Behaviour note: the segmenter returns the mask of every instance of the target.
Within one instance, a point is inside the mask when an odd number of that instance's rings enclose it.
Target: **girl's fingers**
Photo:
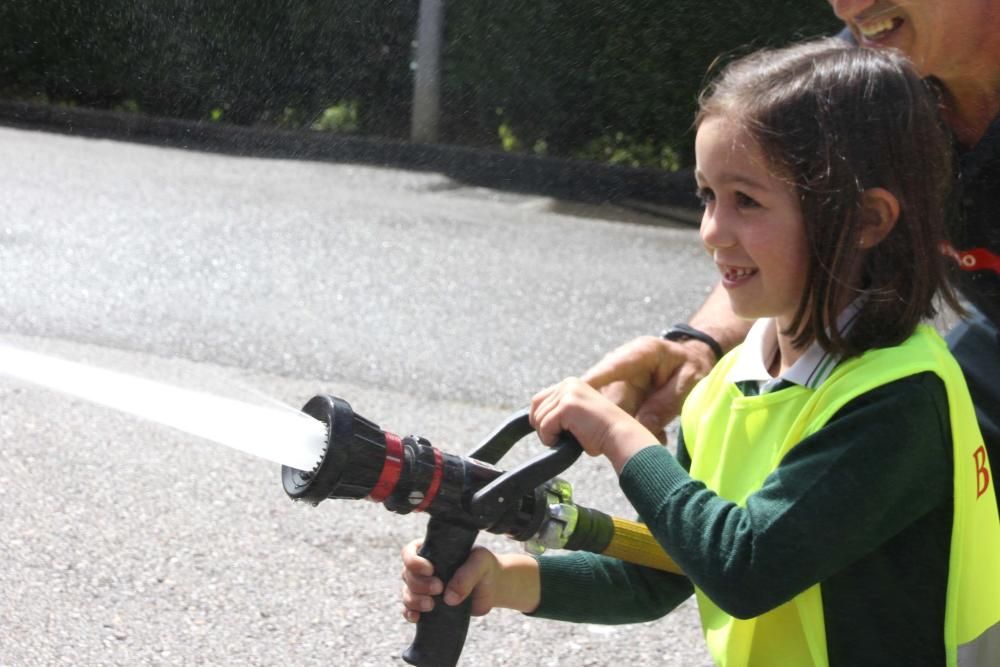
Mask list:
[[[418,540],[405,545],[401,553],[404,566],[402,573],[403,586],[402,597],[404,607],[403,616],[408,622],[418,622],[420,613],[432,610],[434,605],[433,596],[441,593],[443,585],[440,579],[433,576],[433,565],[426,559],[420,557],[417,553],[422,543]]]
[[[419,540],[414,540],[404,546],[401,552],[401,557],[404,567],[404,573],[409,572],[417,576],[428,577],[432,576],[434,572],[433,564],[428,560],[420,556],[418,552],[423,543]]]
[[[532,424],[538,433],[539,438],[545,445],[552,445],[557,441],[558,437],[564,429],[559,409],[565,395],[572,390],[575,383],[580,382],[575,378],[568,378],[536,395],[532,408],[531,417]]]
[[[470,595],[483,576],[482,568],[470,558],[466,563],[457,570],[455,574],[449,582],[444,594],[443,599],[445,603],[451,606],[458,605]]]
[[[497,561],[496,556],[486,548],[476,546],[470,553],[469,557],[463,565],[458,568],[448,584],[443,597],[444,602],[449,605],[457,605],[467,598],[491,571],[496,567]],[[492,598],[492,591],[487,591],[486,598]]]
[[[532,399],[529,415],[531,424],[537,429],[538,422],[551,408],[551,404],[558,389],[558,385],[553,385],[537,393]]]
[[[432,595],[416,593],[409,585],[403,587],[402,596],[404,608],[404,615],[408,612],[424,612],[431,611],[434,606],[434,600]]]
[[[436,577],[427,577],[416,575],[408,570],[404,569],[402,575],[403,581],[407,589],[418,595],[434,596],[441,593],[443,589],[443,585],[440,579]]]

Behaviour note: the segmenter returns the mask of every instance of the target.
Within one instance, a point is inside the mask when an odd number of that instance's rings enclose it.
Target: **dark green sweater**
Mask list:
[[[692,581],[726,612],[741,619],[757,616],[783,603],[816,583],[821,583],[829,660],[832,666],[945,664],[943,632],[952,510],[951,431],[944,385],[933,373],[923,373],[887,384],[849,402],[822,430],[797,444],[743,508],[722,498],[688,475],[689,459],[681,438],[676,459],[663,446],[650,446],[634,456],[621,472],[620,486],[659,542],[691,579],[601,557],[583,553],[540,557],[542,591],[537,616],[581,622],[628,623],[660,618],[693,593]]]

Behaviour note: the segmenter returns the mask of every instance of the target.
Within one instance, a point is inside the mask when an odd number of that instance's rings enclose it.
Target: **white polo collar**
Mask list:
[[[776,379],[767,371],[777,352],[777,324],[773,318],[761,318],[753,324],[737,354],[739,355],[727,378],[731,383],[753,381],[758,383],[762,395],[784,381],[812,389],[819,387],[829,376],[840,362],[841,356],[828,353],[817,343],[813,342],[799,359],[783,374]],[[841,333],[848,331],[860,312],[862,300],[857,298],[838,316],[837,327]]]

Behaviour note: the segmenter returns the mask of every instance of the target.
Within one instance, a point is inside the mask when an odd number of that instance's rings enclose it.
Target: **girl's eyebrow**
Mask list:
[[[716,183],[730,185],[741,185],[751,189],[762,190],[768,189],[768,185],[757,180],[750,178],[738,173],[722,172],[719,177]],[[697,182],[702,184],[706,180],[702,172],[696,168],[694,175]]]

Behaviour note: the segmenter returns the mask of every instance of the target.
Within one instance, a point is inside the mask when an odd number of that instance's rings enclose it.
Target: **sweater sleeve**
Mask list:
[[[578,552],[569,554],[545,555],[538,558],[541,581],[541,599],[539,607],[532,615],[545,618],[575,622],[614,624],[650,621],[664,616],[693,594],[694,590],[689,578],[623,562],[617,559],[586,553]],[[677,458],[685,469],[691,464],[685,452],[681,452]]]
[[[693,585],[686,577],[628,563],[615,559],[588,553],[578,552],[555,556],[542,556],[538,558],[541,580],[541,598],[539,607],[530,615],[558,620],[607,624],[617,624],[649,621],[662,617],[694,593]]]
[[[944,383],[930,372],[892,382],[849,402],[823,429],[795,446],[743,507],[718,496],[696,480],[663,447],[649,447],[634,455],[621,472],[620,486],[659,542],[689,576],[723,611],[744,619],[766,612],[874,550],[921,517],[951,497],[951,434]]]

